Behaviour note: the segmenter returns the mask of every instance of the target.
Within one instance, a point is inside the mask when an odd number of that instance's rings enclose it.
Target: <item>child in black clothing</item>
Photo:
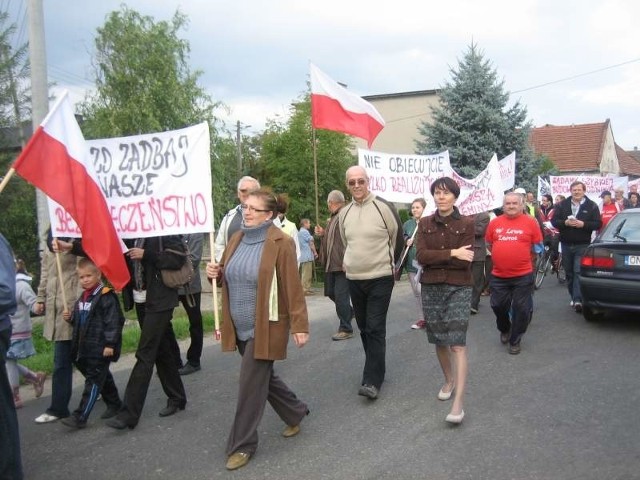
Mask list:
[[[69,417],[63,419],[62,423],[67,426],[80,429],[85,427],[89,416],[100,393],[108,408],[100,417],[105,419],[116,415],[121,406],[121,401],[113,377],[109,370],[110,363],[118,360],[120,353],[124,318],[117,295],[111,288],[102,286],[100,271],[92,261],[83,257],[78,260],[77,271],[80,285],[83,289],[81,296],[75,304],[72,313],[65,312],[64,319],[73,324],[72,357],[74,364],[85,378],[85,386],[79,406]]]

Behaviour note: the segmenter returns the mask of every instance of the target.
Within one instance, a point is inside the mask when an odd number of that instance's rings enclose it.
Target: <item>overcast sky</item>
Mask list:
[[[266,119],[287,114],[289,104],[306,89],[309,61],[359,95],[369,95],[435,89],[451,79],[449,69],[456,66],[471,42],[475,41],[505,83],[513,101],[518,100],[528,109],[529,118],[535,126],[604,122],[609,117],[617,144],[628,150],[640,145],[640,2],[634,0],[447,0],[439,2],[420,0],[327,0],[317,1],[295,0],[129,0],[124,4],[157,20],[169,20],[177,8],[189,17],[189,27],[180,34],[191,44],[191,68],[203,71],[200,82],[214,98],[229,106],[228,122],[242,121],[248,134],[262,130]],[[120,9],[121,0],[44,0],[44,8],[49,80],[69,89],[77,99],[92,83],[91,59],[96,31],[111,10]],[[27,41],[26,0],[0,0],[18,27],[17,40]]]

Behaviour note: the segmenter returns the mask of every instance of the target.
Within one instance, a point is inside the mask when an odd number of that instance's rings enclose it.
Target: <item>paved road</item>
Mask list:
[[[433,347],[427,344],[424,332],[410,330],[412,301],[408,284],[403,280],[395,289],[389,315],[387,350],[387,378],[378,401],[372,402],[356,395],[364,359],[359,338],[338,342],[329,340],[337,325],[330,300],[319,296],[307,297],[312,321],[310,344],[300,351],[291,346],[288,361],[276,363],[276,370],[312,408],[298,436],[287,440],[279,435],[284,426],[269,407],[260,426],[260,447],[249,465],[236,472],[226,472],[224,448],[235,406],[239,354],[224,354],[212,342],[205,348],[202,371],[184,378],[190,401],[186,410],[166,419],[156,415],[165,403],[157,378],[153,380],[141,422],[134,431],[120,432],[104,426],[98,418],[104,406],[98,405],[87,429],[74,432],[59,424],[37,425],[31,420],[48,406],[49,396],[30,401],[19,411],[26,479],[207,479],[211,478],[276,479],[552,479],[640,479],[640,416],[637,411],[640,398],[640,318],[622,315],[592,325],[569,309],[567,292],[550,277],[536,295],[536,312],[519,356],[510,356],[499,340],[487,298],[483,298],[479,315],[472,317],[468,337],[470,368],[464,424],[454,428],[443,422],[451,403],[435,399],[442,380]],[[130,362],[124,359],[115,377],[122,390],[128,377]],[[73,406],[77,401],[81,389],[74,389]]]

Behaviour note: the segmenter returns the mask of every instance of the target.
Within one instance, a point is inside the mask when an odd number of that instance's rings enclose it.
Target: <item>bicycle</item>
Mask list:
[[[559,251],[557,261],[556,273],[558,281],[560,284],[564,284],[566,281],[566,273],[563,267],[562,262],[562,255],[561,251]]]
[[[549,269],[551,265],[552,253],[548,245],[545,245],[543,253],[539,255],[537,261],[536,260],[534,285],[536,290],[540,288]]]

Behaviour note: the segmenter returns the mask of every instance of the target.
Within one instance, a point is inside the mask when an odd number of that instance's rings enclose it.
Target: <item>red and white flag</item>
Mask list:
[[[373,105],[340,85],[311,63],[310,65],[311,95],[312,123],[314,128],[333,130],[352,135],[366,140],[369,148],[378,134],[385,125],[385,121]]]
[[[64,93],[35,132],[13,166],[16,172],[62,206],[70,214],[81,230],[83,249],[116,289],[121,290],[128,282],[130,277],[121,247],[122,243],[117,234],[104,196],[100,188],[89,173],[91,166],[84,138],[74,115],[67,92]]]

